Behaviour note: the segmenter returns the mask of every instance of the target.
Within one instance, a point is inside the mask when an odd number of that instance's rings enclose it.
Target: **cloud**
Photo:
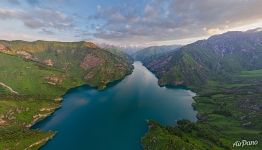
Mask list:
[[[26,11],[17,9],[10,9],[0,8],[0,19],[3,20],[9,20],[13,19],[21,21],[27,27],[33,29],[42,29],[43,31],[47,31],[47,29],[54,29],[59,31],[63,31],[68,30],[74,28],[74,23],[73,19],[67,16],[61,12],[53,10],[53,9],[34,8],[30,11]]]
[[[8,2],[10,2],[8,3],[19,5],[25,2],[26,3],[32,5],[38,5],[40,2],[40,0],[3,0]]]
[[[54,35],[56,34],[52,31],[45,28],[41,29],[42,30],[38,33],[43,33],[49,35]]]
[[[42,0],[25,0],[26,2],[27,3],[34,6],[39,6],[44,3],[48,4],[49,3],[51,2],[56,3],[61,3],[65,1],[66,0],[48,0],[42,1],[44,0],[40,1]]]
[[[20,39],[21,40],[33,41],[41,39],[42,40],[53,41],[55,41],[62,40],[54,37],[49,37],[37,34],[32,34],[20,33],[16,33],[8,31],[1,31],[0,38],[0,39],[9,40],[16,40]],[[35,39],[35,38],[37,35],[38,39]]]
[[[185,0],[152,0],[147,3],[142,8],[137,8],[132,5],[111,6],[111,7],[98,5],[96,14],[90,17],[90,19],[99,20],[103,22],[96,25],[101,27],[95,30],[94,37],[101,39],[109,39],[117,41],[125,41],[127,40],[131,42],[169,40],[176,40],[186,38],[191,38],[199,36],[203,36],[213,34],[224,30],[262,20],[262,0]]]
[[[31,29],[40,35],[53,37],[57,36],[68,35],[65,37],[76,40],[91,39],[123,44],[139,44],[188,39],[194,39],[197,37],[206,37],[210,35],[234,29],[254,23],[262,21],[262,0],[142,0],[135,0],[125,1],[119,0],[115,3],[101,2],[95,3],[91,2],[64,0],[48,0],[44,1],[38,0],[2,0],[0,8],[0,21],[12,23],[15,20],[23,23],[20,30],[24,30],[29,33]],[[91,7],[97,10],[90,9]],[[13,31],[10,26],[10,31]]]
[[[18,5],[20,4],[19,0],[4,0],[7,1],[10,3]]]
[[[66,1],[64,0],[47,0],[43,1],[39,0],[2,0],[8,2],[10,2],[8,3],[19,5],[24,4],[28,4],[32,6],[41,6],[43,4],[47,4],[51,2],[54,3],[61,3]]]

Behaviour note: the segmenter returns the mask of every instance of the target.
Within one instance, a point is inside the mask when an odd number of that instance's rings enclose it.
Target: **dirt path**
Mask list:
[[[19,95],[19,93],[12,89],[12,88],[1,82],[0,81],[0,86],[4,86],[3,87],[8,89],[11,93],[13,93],[17,95]]]

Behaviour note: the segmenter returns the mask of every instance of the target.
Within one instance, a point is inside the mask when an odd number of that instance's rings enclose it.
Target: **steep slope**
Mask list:
[[[142,141],[143,145],[145,149],[193,149],[222,149],[249,149],[260,150],[262,145],[258,142],[262,140],[262,93],[262,34],[261,30],[253,30],[245,32],[229,32],[221,35],[217,35],[205,40],[190,44],[171,54],[152,61],[145,65],[159,77],[159,83],[163,85],[186,85],[192,90],[197,93],[193,106],[198,112],[197,116],[198,121],[194,123],[184,120],[178,121],[176,125],[172,127],[164,126],[154,122],[149,122],[149,129]]]
[[[129,62],[132,63],[134,61],[132,57],[124,52],[123,51],[122,49],[116,48],[104,48],[105,50],[110,52],[111,53],[115,55],[123,58]]]
[[[56,42],[38,41],[34,42],[14,41],[0,41],[0,45],[9,50],[1,51],[9,54],[19,56],[26,60],[35,62],[47,66],[58,69],[67,73],[73,76],[77,76],[80,78],[84,79],[86,83],[92,86],[100,88],[104,88],[106,84],[112,81],[121,79],[122,77],[131,72],[132,68],[131,64],[132,62],[123,57],[113,54],[105,50],[101,49],[94,44],[89,42],[73,42],[69,43],[63,42]]]
[[[168,55],[168,53],[169,53],[176,50],[182,46],[179,45],[173,45],[169,46],[154,46],[150,47],[140,50],[133,54],[134,59],[140,61],[144,62],[142,63],[147,63],[160,57],[164,55]]]
[[[195,85],[204,84],[209,79],[215,79],[224,78],[229,76],[233,73],[237,73],[243,70],[252,70],[262,68],[262,31],[248,31],[246,32],[229,32],[221,35],[217,35],[210,38],[206,40],[196,42],[183,47],[169,55],[161,57],[150,62],[145,62],[145,65],[161,79],[159,81],[161,85]]]
[[[85,84],[101,89],[105,88],[108,83],[124,78],[128,74],[132,72],[132,68],[131,61],[102,49],[101,49],[94,44],[89,42],[71,42],[73,43],[38,41],[34,42],[14,41],[0,41],[0,117],[0,149],[38,149],[45,143],[54,136],[55,132],[45,132],[29,129],[33,124],[45,118],[53,113],[61,104],[61,97],[68,89]]]

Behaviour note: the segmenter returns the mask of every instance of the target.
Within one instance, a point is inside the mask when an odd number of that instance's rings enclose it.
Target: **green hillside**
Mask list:
[[[262,149],[262,144],[259,142],[256,146],[233,147],[234,142],[243,140],[250,141],[262,141],[262,132],[262,78],[261,74],[262,64],[262,32],[231,32],[212,37],[207,40],[197,42],[183,47],[169,56],[164,56],[145,64],[148,68],[156,74],[161,85],[186,85],[192,90],[197,93],[193,106],[198,112],[197,116],[198,120],[195,124],[185,120],[178,121],[176,126],[172,127],[166,127],[154,122],[149,122],[149,131],[142,140],[143,145],[145,149],[192,149],[192,145],[196,149],[255,149],[257,150]]]
[[[44,118],[53,113],[56,109],[60,107],[61,96],[69,89],[85,84],[101,89],[104,89],[108,83],[121,79],[132,72],[132,61],[120,56],[99,48],[95,44],[86,42],[76,42],[72,43],[54,42],[39,41],[35,42],[13,41],[0,41],[0,116],[0,149],[37,149],[53,136],[55,132],[43,132],[29,129],[36,122]]]
[[[113,54],[105,50],[101,49],[92,43],[88,42],[73,42],[69,43],[61,42],[56,42],[38,41],[34,42],[14,41],[0,41],[0,44],[5,46],[8,50],[6,53],[14,55],[19,56],[27,60],[31,61],[51,67],[55,68],[73,76],[77,76],[80,78],[85,79],[85,82],[91,86],[102,88],[111,81],[118,80],[122,78],[126,74],[130,73],[132,69],[131,61],[125,58],[118,55]]]
[[[158,76],[161,85],[179,85],[181,84],[190,86],[194,85],[205,84],[209,80],[217,80],[227,78],[231,76],[231,74],[237,73],[244,70],[262,69],[262,43],[261,45],[262,38],[262,32],[229,32],[224,34],[211,37],[207,40],[199,41],[195,43],[185,46],[176,51],[171,54],[158,58],[153,61],[148,62],[143,60],[144,64],[153,72]]]

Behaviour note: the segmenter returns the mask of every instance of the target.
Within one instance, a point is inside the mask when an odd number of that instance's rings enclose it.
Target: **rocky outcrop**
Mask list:
[[[31,123],[27,125],[26,124],[26,128],[30,128],[39,121],[51,115],[52,113],[53,112],[48,112],[50,113],[40,114],[34,115],[32,119],[33,119],[32,123]]]
[[[89,69],[96,67],[104,63],[104,60],[98,57],[91,54],[87,54],[89,55],[86,55],[84,59],[80,65],[80,67],[86,70]]]
[[[2,44],[0,44],[0,52],[6,53],[11,51],[10,50],[10,49],[4,45]]]
[[[40,146],[38,145],[42,145],[47,142],[54,137],[54,134],[50,135],[52,136],[47,137],[36,142],[30,145],[26,148],[25,149],[25,150],[29,150],[34,149],[34,148]]]
[[[33,55],[25,51],[17,51],[16,54],[28,60],[34,60],[33,57]]]
[[[0,126],[2,126],[6,124],[7,122],[4,117],[3,115],[1,116],[0,117]]]
[[[49,59],[47,59],[43,61],[44,64],[48,66],[53,67],[54,65],[54,64],[53,60]]]
[[[53,100],[56,102],[60,102],[64,99],[62,97],[58,97]]]
[[[53,85],[57,85],[62,83],[63,79],[59,77],[55,76],[48,76],[44,78],[47,83]]]
[[[85,46],[88,48],[94,49],[98,49],[99,47],[95,44],[91,42],[85,42]]]
[[[16,119],[17,114],[21,114],[22,112],[26,112],[29,110],[26,108],[18,107],[14,107],[16,108],[11,109],[6,112],[2,114],[0,114],[0,126],[9,125],[10,123],[11,122]]]

